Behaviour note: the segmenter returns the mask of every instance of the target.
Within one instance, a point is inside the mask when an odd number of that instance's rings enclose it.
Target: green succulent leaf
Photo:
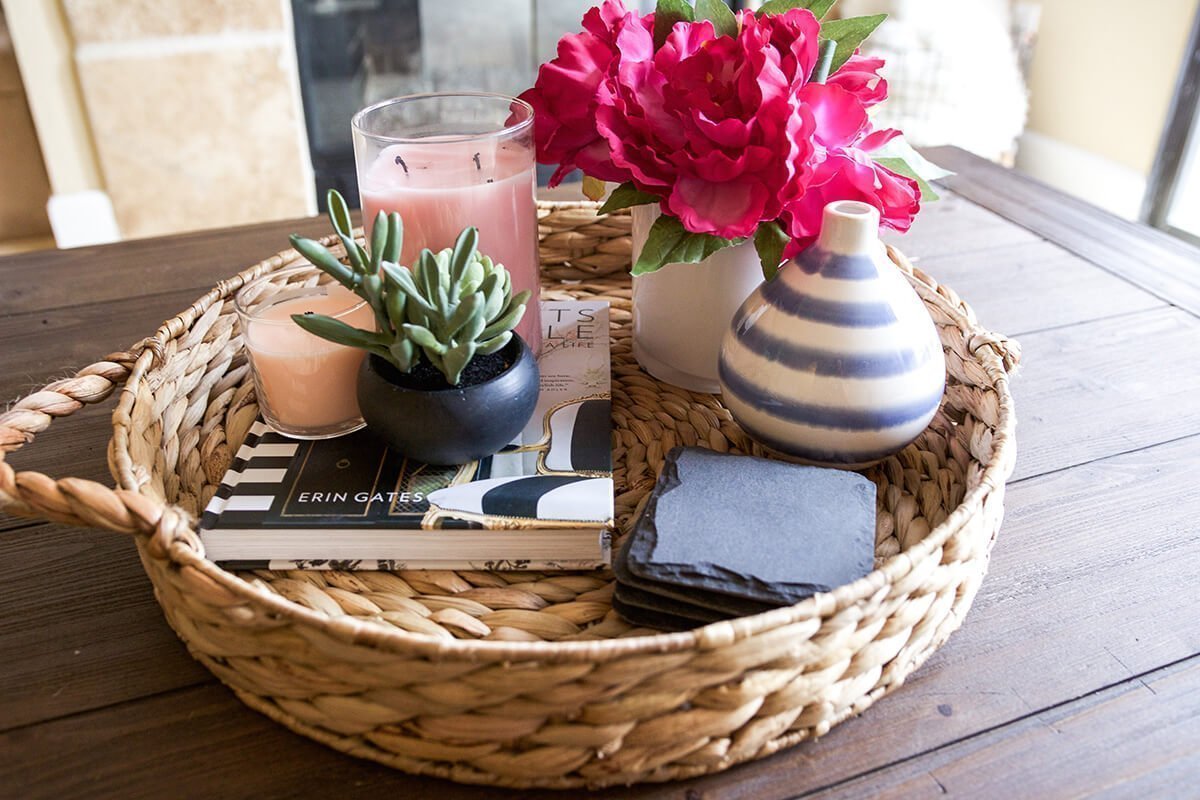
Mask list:
[[[328,316],[312,313],[291,315],[292,320],[303,329],[319,337],[338,344],[363,349],[391,360],[387,347],[387,340],[377,333],[360,330]]]
[[[406,373],[410,371],[414,365],[417,350],[415,344],[411,341],[407,339],[398,339],[389,346],[390,360],[400,371]]]
[[[331,276],[341,284],[347,288],[357,292],[361,281],[360,276],[356,275],[350,268],[340,262],[337,258],[318,242],[294,234],[288,237],[294,249],[315,266]]]
[[[659,202],[661,198],[655,195],[640,191],[632,182],[625,182],[616,187],[604,203],[598,210],[597,214],[608,214],[621,209]]]
[[[497,352],[507,345],[511,339],[513,335],[510,331],[506,331],[490,339],[486,339],[479,344],[476,352],[480,355],[486,355]]]
[[[378,273],[382,262],[382,258],[389,238],[389,228],[386,214],[381,210],[377,214],[373,223],[370,253],[370,264],[372,272]]]
[[[526,305],[522,304],[511,307],[497,319],[486,326],[477,338],[489,339],[503,332],[512,330],[521,321],[526,309]]]
[[[421,347],[428,352],[431,352],[437,355],[444,355],[448,349],[428,328],[411,324],[405,324],[403,328],[408,337],[417,345]]]
[[[356,274],[360,275],[364,274],[368,271],[365,264],[361,253],[357,244],[352,237],[338,233],[337,235],[345,250],[347,259],[351,268]]]
[[[392,282],[385,276],[386,291],[385,296],[385,309],[389,323],[389,327],[392,332],[399,331],[406,320],[406,311],[408,303],[409,295]]]
[[[430,301],[432,307],[436,294],[437,278],[438,272],[436,263],[433,253],[427,249],[423,249],[419,255],[415,275],[416,281],[420,294]]]
[[[474,318],[484,320],[482,312],[484,304],[484,296],[480,293],[476,292],[465,297],[460,303],[446,325],[446,329],[443,338],[456,338],[461,330]]]
[[[663,214],[652,225],[639,257],[631,273],[636,276],[651,273],[671,263],[697,263],[724,248],[740,243],[742,239],[728,239],[708,234],[698,234],[687,231],[677,218]]]
[[[484,278],[478,290],[485,298],[485,303],[483,315],[486,319],[492,319],[503,310],[505,296],[503,284],[500,273],[492,272]]]
[[[479,289],[485,277],[488,273],[488,268],[483,260],[474,260],[470,261],[460,282],[461,291],[463,295],[473,293]]]
[[[518,306],[527,305],[532,295],[531,291],[527,290],[523,290],[522,292],[510,298],[502,313],[508,313]]]
[[[326,198],[328,213],[336,233],[347,237],[352,235],[352,225],[348,206],[343,196],[336,189],[330,189],[327,193]]]
[[[654,45],[656,50],[661,47],[668,37],[676,23],[682,21],[692,22],[695,18],[692,6],[685,0],[658,0],[654,16]]]
[[[887,17],[886,13],[877,15],[854,17],[845,19],[831,20],[821,24],[820,39],[832,40],[837,43],[829,74],[834,74],[844,65],[854,52]]]
[[[892,171],[913,179],[917,182],[920,193],[920,201],[925,202],[932,202],[940,199],[939,195],[933,190],[932,186],[913,169],[905,159],[897,157],[881,157],[873,160],[878,164]]]
[[[385,285],[388,291],[399,291],[406,295],[410,300],[420,304],[426,308],[430,307],[418,288],[413,273],[408,269],[393,263],[383,262],[383,273],[385,277]]]
[[[478,230],[474,227],[466,227],[457,238],[451,254],[449,269],[449,277],[454,284],[461,284],[468,267],[472,262],[477,249],[478,239]]]
[[[476,345],[473,339],[448,350],[443,357],[443,373],[450,385],[458,385],[461,379],[461,373],[474,356],[476,352]]]
[[[769,281],[775,278],[782,260],[782,253],[790,241],[790,237],[776,220],[760,224],[754,238],[756,250],[759,256],[764,278]]]
[[[401,216],[397,212],[393,212],[387,217],[388,227],[388,238],[381,259],[382,263],[397,263],[402,252],[403,234],[403,225]]]
[[[724,0],[696,0],[694,13],[697,18],[707,20],[711,22],[717,35],[722,36],[736,37],[738,32],[738,25],[736,17]]]
[[[481,313],[476,313],[467,318],[466,324],[453,335],[459,340],[464,341],[476,342],[479,338],[487,326],[488,322]],[[482,296],[477,294],[472,296],[482,298]]]
[[[769,0],[759,8],[757,14],[761,16],[771,14],[782,14],[797,8],[810,10],[818,19],[823,18],[837,0]]]

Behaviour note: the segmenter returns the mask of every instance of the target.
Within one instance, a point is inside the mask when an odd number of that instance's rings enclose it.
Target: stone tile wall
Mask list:
[[[297,83],[294,48],[286,0],[62,0],[75,45],[75,63],[104,180],[124,237],[137,237],[299,216],[311,212],[313,189]]]

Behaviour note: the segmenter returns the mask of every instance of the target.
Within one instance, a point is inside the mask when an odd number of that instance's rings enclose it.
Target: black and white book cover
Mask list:
[[[260,420],[253,425],[200,521],[200,535],[210,559],[232,569],[403,569],[407,568],[542,569],[587,569],[609,564],[613,509],[608,303],[600,301],[547,301],[542,303],[541,391],[535,413],[520,438],[493,456],[461,466],[436,466],[414,461],[392,450],[365,429],[332,440],[300,441],[278,434]]]

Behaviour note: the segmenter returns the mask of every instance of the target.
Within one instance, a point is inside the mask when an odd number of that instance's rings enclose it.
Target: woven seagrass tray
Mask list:
[[[194,656],[251,707],[304,735],[346,752],[406,770],[471,783],[568,788],[678,779],[715,772],[818,736],[898,686],[961,624],[983,578],[1002,515],[1004,483],[1015,463],[1014,416],[1007,375],[1019,359],[1016,344],[980,328],[968,306],[892,250],[890,255],[923,299],[939,330],[949,370],[944,403],[928,430],[903,452],[867,472],[878,488],[876,570],[859,581],[789,607],[681,633],[661,634],[625,625],[612,611],[609,573],[373,572],[225,572],[206,560],[195,531],[195,514],[207,503],[258,411],[230,299],[246,281],[299,260],[294,250],[282,252],[221,283],[127,353],[98,362],[23,399],[0,418],[0,453],[17,449],[52,422],[121,388],[108,459],[119,488],[14,470],[0,459],[0,507],[11,513],[132,534],[167,619]],[[540,204],[542,266],[547,297],[603,297],[611,302],[617,521],[624,532],[651,488],[665,453],[678,444],[762,455],[716,398],[660,384],[639,369],[630,352],[629,216],[598,216],[592,203]],[[729,535],[753,538],[750,528]]]

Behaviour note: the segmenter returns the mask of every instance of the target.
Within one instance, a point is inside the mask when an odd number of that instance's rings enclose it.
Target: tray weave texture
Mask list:
[[[960,625],[979,587],[1002,516],[1003,489],[1015,459],[1014,414],[1007,376],[1019,358],[1015,343],[981,329],[968,306],[892,250],[890,255],[922,297],[938,328],[949,368],[944,403],[930,427],[912,446],[867,472],[878,488],[876,570],[859,581],[786,608],[671,635],[629,627],[611,611],[612,575],[453,571],[228,573],[205,560],[194,526],[258,411],[230,299],[246,281],[298,261],[295,251],[284,251],[220,284],[145,340],[25,398],[0,417],[0,508],[12,513],[131,534],[168,620],[194,656],[255,710],[331,747],[408,771],[479,784],[565,788],[680,779],[722,770],[815,737],[897,687]],[[624,212],[601,218],[589,203],[544,203],[539,206],[546,297],[603,297],[611,302],[616,511],[624,533],[652,487],[666,452],[676,445],[699,445],[721,451],[764,454],[734,423],[718,399],[661,384],[639,369],[631,355],[630,218]],[[122,388],[108,458],[119,488],[15,470],[1,459],[59,418]],[[754,530],[729,531],[752,544]]]

